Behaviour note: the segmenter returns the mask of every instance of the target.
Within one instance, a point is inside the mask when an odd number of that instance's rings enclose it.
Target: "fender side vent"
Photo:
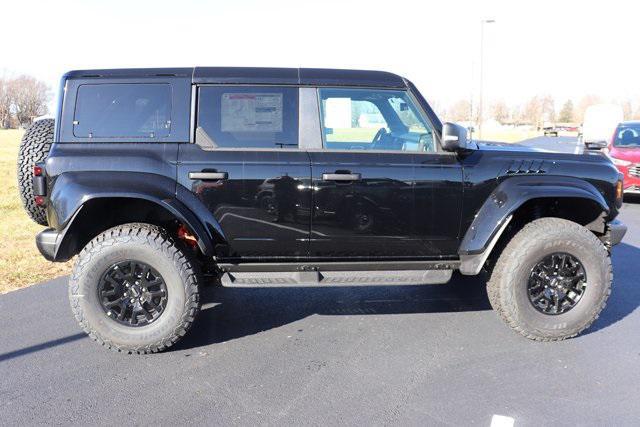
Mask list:
[[[548,172],[548,166],[544,160],[516,160],[512,161],[506,171],[506,175],[513,175],[536,174],[543,174]]]

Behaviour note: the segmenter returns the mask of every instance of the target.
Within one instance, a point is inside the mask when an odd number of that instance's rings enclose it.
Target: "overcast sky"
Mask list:
[[[497,21],[485,27],[485,99],[487,103],[498,98],[516,104],[535,94],[551,94],[560,104],[569,97],[577,101],[585,94],[598,94],[606,98],[640,98],[640,48],[639,43],[640,1],[499,0],[383,1],[333,1],[176,0],[134,1],[58,0],[52,1],[4,0],[1,8],[3,44],[0,54],[0,75],[28,73],[46,81],[55,90],[59,76],[69,69],[180,66],[272,66],[379,69],[395,72],[411,79],[428,99],[446,105],[477,92],[479,79],[480,20],[490,18]]]

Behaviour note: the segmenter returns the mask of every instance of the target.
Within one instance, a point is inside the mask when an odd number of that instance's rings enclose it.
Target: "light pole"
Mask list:
[[[480,34],[480,84],[479,93],[478,116],[478,139],[482,138],[482,133],[483,111],[484,103],[483,94],[484,72],[484,28],[485,24],[495,23],[495,19],[484,19],[479,23],[481,23]]]

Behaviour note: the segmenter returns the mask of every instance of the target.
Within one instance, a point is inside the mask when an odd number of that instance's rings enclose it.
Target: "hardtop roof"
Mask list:
[[[356,86],[402,88],[408,87],[405,80],[396,74],[381,71],[336,69],[298,68],[225,67],[195,67],[191,68],[154,68],[118,69],[74,70],[65,74],[65,79],[132,78],[177,77],[190,78],[192,83],[227,84],[270,84],[293,85],[342,86]]]

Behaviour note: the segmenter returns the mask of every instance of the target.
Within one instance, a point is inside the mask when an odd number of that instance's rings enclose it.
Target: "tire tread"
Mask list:
[[[35,204],[33,189],[33,168],[36,163],[46,160],[53,142],[54,130],[55,123],[54,119],[43,119],[35,122],[27,129],[20,143],[17,161],[17,178],[19,191],[21,200],[25,209],[32,220],[41,225],[47,225],[46,211],[44,207]]]
[[[611,286],[613,278],[612,264],[608,251],[602,243],[592,232],[576,223],[564,219],[548,217],[535,220],[524,226],[507,244],[497,261],[491,273],[487,286],[487,293],[492,307],[511,329],[531,340],[547,342],[564,340],[576,336],[591,326],[598,318],[604,308],[611,293]],[[516,307],[513,292],[508,292],[508,288],[511,284],[509,278],[514,277],[516,270],[533,248],[541,235],[551,235],[559,230],[568,231],[575,234],[576,238],[588,240],[592,247],[599,251],[602,256],[598,257],[602,263],[601,267],[608,277],[604,284],[606,288],[601,297],[594,315],[586,324],[568,331],[564,334],[552,336],[541,331],[536,330],[532,331],[525,330],[507,307]]]
[[[181,249],[176,241],[163,229],[154,225],[143,223],[131,223],[114,227],[100,234],[93,239],[83,248],[73,269],[69,283],[69,296],[74,316],[84,331],[96,342],[112,350],[132,354],[142,354],[155,353],[169,348],[182,338],[192,326],[200,309],[199,282],[199,275],[197,267]],[[182,317],[173,329],[171,333],[159,341],[148,345],[131,347],[118,345],[102,336],[93,329],[85,317],[79,302],[80,277],[82,276],[83,270],[93,257],[100,256],[101,249],[120,243],[125,243],[132,240],[141,240],[165,254],[177,266],[186,294]]]

